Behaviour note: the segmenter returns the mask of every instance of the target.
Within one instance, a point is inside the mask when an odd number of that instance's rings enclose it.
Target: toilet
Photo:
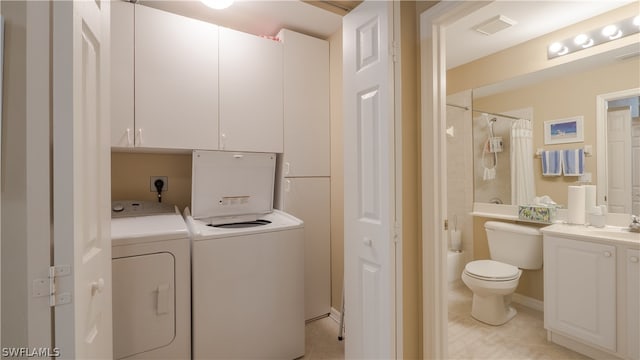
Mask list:
[[[485,225],[488,241],[491,260],[477,260],[467,263],[461,276],[462,280],[473,293],[472,309],[471,314],[475,319],[488,324],[497,326],[506,323],[516,315],[516,310],[510,306],[511,296],[516,290],[523,269],[530,270],[542,269],[542,235],[538,228],[502,222],[488,221]]]

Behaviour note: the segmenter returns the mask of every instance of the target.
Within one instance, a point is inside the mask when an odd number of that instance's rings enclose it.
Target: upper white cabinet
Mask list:
[[[135,6],[135,146],[150,148],[191,149],[218,149],[218,26],[143,6]]]
[[[330,93],[329,76],[329,45],[327,41],[300,34],[289,30],[283,29],[278,35],[283,42],[284,52],[284,167],[284,176],[290,177],[311,176],[330,176],[330,106],[329,99]]]
[[[219,50],[219,64],[220,106],[219,110],[220,150],[270,152],[283,153],[283,55],[282,46],[279,42],[220,27]]]
[[[134,36],[134,3],[122,1],[112,1],[111,6],[111,105],[111,142],[113,147],[134,147]]]

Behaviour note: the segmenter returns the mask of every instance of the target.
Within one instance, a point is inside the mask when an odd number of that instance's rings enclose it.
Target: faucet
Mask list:
[[[640,216],[635,215],[631,215],[631,223],[629,226],[629,231],[633,232],[637,232],[640,233]]]

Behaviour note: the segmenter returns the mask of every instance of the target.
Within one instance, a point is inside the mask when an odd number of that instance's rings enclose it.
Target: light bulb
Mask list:
[[[214,9],[219,10],[227,8],[233,4],[234,0],[200,0],[203,4],[210,8]]]
[[[602,35],[606,36],[604,37],[609,37],[610,39],[617,35],[617,34],[619,31],[617,26],[615,25],[609,25],[605,27],[604,27],[602,31]]]
[[[585,34],[580,34],[574,38],[574,43],[577,45],[582,45],[586,43],[589,39],[589,37]]]
[[[552,53],[557,53],[561,51],[563,47],[562,43],[558,42],[555,42],[549,46],[549,51]]]

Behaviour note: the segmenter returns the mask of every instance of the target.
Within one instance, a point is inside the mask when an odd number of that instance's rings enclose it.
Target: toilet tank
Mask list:
[[[522,225],[492,221],[485,222],[485,228],[487,235],[491,259],[513,265],[521,269],[534,270],[542,268],[543,256],[543,241],[542,234],[538,228]]]

